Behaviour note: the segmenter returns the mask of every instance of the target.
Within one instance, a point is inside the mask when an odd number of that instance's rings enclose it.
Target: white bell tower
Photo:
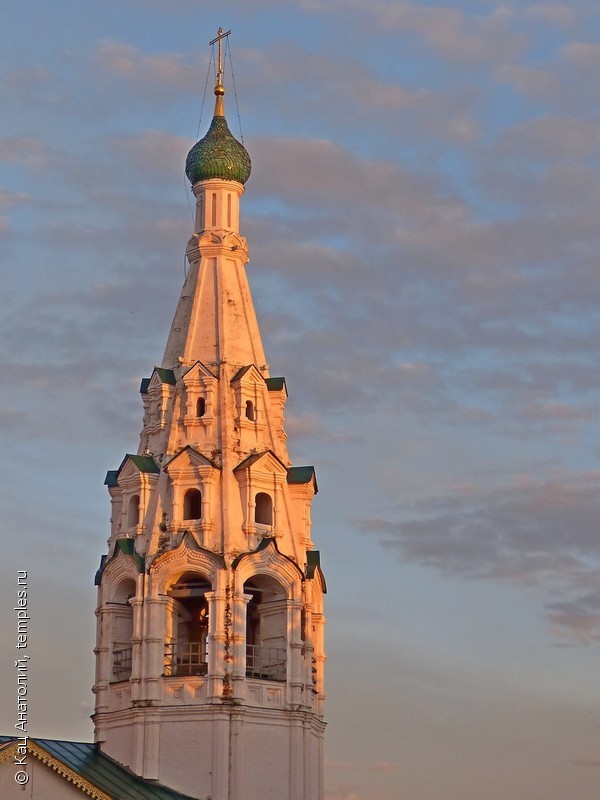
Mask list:
[[[189,152],[185,168],[197,202],[195,230],[187,246],[189,267],[162,362],[140,386],[145,411],[138,453],[126,455],[119,468],[106,474],[112,504],[110,545],[97,573],[98,594],[94,734],[103,752],[142,777],[200,800],[323,800],[323,758],[324,580],[312,539],[310,509],[317,486],[313,466],[292,466],[287,451],[283,415],[287,394],[284,377],[270,377],[246,276],[247,244],[239,232],[239,202],[251,170],[247,150],[231,135],[224,115],[221,44],[229,32],[219,31],[215,113],[207,135]]]

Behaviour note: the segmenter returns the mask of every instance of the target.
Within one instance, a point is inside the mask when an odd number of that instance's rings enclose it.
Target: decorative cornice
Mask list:
[[[52,756],[33,740],[28,739],[27,746],[27,751],[54,771],[78,788],[84,793],[95,800],[114,800],[114,798],[106,794],[76,772],[62,763],[60,760]],[[0,765],[14,758],[17,752],[17,740],[0,750]]]

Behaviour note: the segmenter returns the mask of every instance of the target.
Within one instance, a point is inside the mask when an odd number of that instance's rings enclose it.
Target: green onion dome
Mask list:
[[[234,138],[230,131],[224,116],[215,114],[207,134],[193,146],[187,156],[185,172],[192,185],[199,181],[213,179],[221,179],[234,181],[245,184],[251,173],[251,160],[244,146]]]

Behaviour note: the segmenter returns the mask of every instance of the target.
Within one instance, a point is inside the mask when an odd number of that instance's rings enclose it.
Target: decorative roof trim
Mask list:
[[[154,558],[149,568],[149,573],[156,573],[158,569],[171,561],[176,560],[179,555],[185,550],[194,551],[204,555],[208,560],[212,562],[215,569],[224,569],[226,566],[224,557],[220,554],[199,545],[192,533],[186,530],[177,546],[173,548],[157,554]]]
[[[96,573],[94,581],[94,585],[99,586],[101,582],[103,574],[109,563],[110,563],[121,554],[125,556],[133,559],[136,565],[138,573],[143,573],[145,564],[144,558],[135,551],[135,543],[133,539],[129,538],[118,538],[115,543],[115,548],[110,558],[105,555],[101,556],[100,566]]]
[[[183,378],[188,375],[191,371],[198,367],[205,373],[205,377],[211,377],[218,381],[219,380],[218,376],[213,373],[204,363],[197,359],[192,365],[183,372],[182,377]]]
[[[200,452],[190,445],[188,444],[177,453],[170,458],[163,466],[166,472],[168,472],[169,468],[183,453],[188,452],[193,455],[198,457],[205,462],[205,465],[220,470],[221,468],[217,466],[209,459]]]
[[[99,789],[72,769],[63,764],[60,760],[51,755],[39,745],[30,739],[28,739],[27,750],[38,759],[86,794],[96,800],[114,800],[110,796],[106,794]]]
[[[275,538],[273,537],[264,537],[253,551],[248,551],[240,554],[232,561],[232,569],[237,569],[238,565],[245,559],[261,552],[272,546],[279,556],[289,562],[298,573],[302,581],[305,581],[305,576],[295,561],[290,557],[280,551]]]
[[[236,466],[233,470],[234,473],[241,471],[250,467],[264,457],[268,455],[272,456],[282,467],[287,473],[287,468],[285,465],[272,450],[268,449],[260,453],[255,453],[248,456]]]
[[[247,365],[240,368],[231,379],[231,385],[239,381],[250,371],[254,371],[259,379],[264,382],[266,380],[258,368],[256,364],[252,363],[252,364]]]

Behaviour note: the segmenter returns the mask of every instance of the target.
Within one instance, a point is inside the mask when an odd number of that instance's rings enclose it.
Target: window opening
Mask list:
[[[255,412],[254,405],[251,400],[247,400],[245,406],[245,415],[248,420],[253,421],[255,420]]]
[[[120,681],[127,680],[131,677],[132,665],[133,609],[129,602],[130,597],[135,596],[136,588],[135,583],[131,578],[122,582],[115,593],[113,601],[110,605],[112,617],[112,681]]]
[[[204,397],[197,398],[196,407],[196,416],[199,418],[204,416],[206,412],[206,403]]]
[[[278,582],[266,576],[256,576],[244,583],[244,593],[252,595],[247,607],[246,644],[246,675],[250,677],[275,681],[285,681],[287,668],[286,605],[286,593]]]
[[[201,518],[201,507],[202,501],[201,492],[197,489],[189,489],[184,496],[184,504],[183,513],[184,520],[197,520]]]
[[[268,494],[261,492],[256,495],[255,500],[255,522],[259,524],[268,525],[272,525],[273,515],[273,507],[272,498]]]
[[[207,643],[209,622],[208,603],[205,595],[211,588],[210,583],[198,575],[187,573],[181,577],[167,593],[172,603],[171,613],[165,645],[164,675],[182,676],[203,675],[207,674],[208,662]]]
[[[133,527],[139,524],[139,506],[140,500],[139,495],[136,494],[131,497],[129,501],[128,510],[128,527]]]

